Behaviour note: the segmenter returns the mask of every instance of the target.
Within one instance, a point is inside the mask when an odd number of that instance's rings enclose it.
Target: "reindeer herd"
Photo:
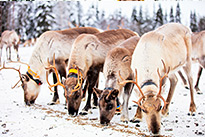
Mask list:
[[[180,71],[182,67],[188,80],[188,86],[190,93],[191,100],[189,109],[190,115],[195,115],[196,109],[194,98],[194,87],[198,93],[202,93],[198,86],[200,77],[205,66],[205,30],[198,33],[192,33],[189,28],[181,24],[175,23],[168,23],[154,30],[144,34],[140,38],[137,33],[127,29],[106,30],[101,32],[97,28],[87,27],[71,28],[66,30],[52,31],[45,32],[39,37],[37,41],[31,57],[29,63],[20,62],[18,52],[19,38],[15,31],[6,31],[2,33],[0,41],[0,61],[1,65],[1,54],[4,44],[9,51],[12,45],[17,53],[17,61],[10,61],[7,63],[19,63],[28,67],[26,74],[21,74],[20,69],[8,67],[4,63],[0,70],[5,69],[15,69],[19,74],[20,80],[14,87],[20,82],[24,92],[24,98],[25,104],[29,106],[35,103],[35,101],[39,94],[40,90],[42,84],[48,84],[50,90],[54,92],[53,100],[48,104],[53,105],[59,103],[59,98],[57,86],[59,85],[64,88],[64,94],[66,101],[66,106],[69,115],[76,116],[79,114],[85,115],[92,109],[91,104],[91,97],[93,96],[94,100],[93,102],[94,106],[99,106],[100,123],[104,125],[109,124],[116,112],[121,113],[121,122],[129,122],[128,105],[131,94],[133,89],[139,99],[138,101],[134,101],[138,106],[136,113],[131,122],[141,121],[143,115],[145,117],[148,129],[154,134],[159,134],[161,123],[161,115],[169,115],[169,108],[178,80],[176,74],[177,71],[182,78],[184,84],[187,84],[186,80]],[[193,86],[193,80],[191,70],[192,61],[198,62],[200,65],[196,86]],[[104,90],[98,89],[99,77],[99,72],[103,72],[105,80]],[[171,82],[166,100],[162,95],[165,90],[167,78]],[[82,99],[87,93],[87,102],[80,114],[79,109]],[[53,73],[53,84],[49,83],[48,74]],[[7,60],[11,60],[11,55],[9,55]],[[122,97],[122,103],[120,100]]]

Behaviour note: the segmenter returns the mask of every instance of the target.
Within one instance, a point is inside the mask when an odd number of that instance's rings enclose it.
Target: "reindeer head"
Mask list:
[[[162,78],[159,73],[159,68],[157,71],[160,78],[159,91],[157,95],[153,94],[155,92],[151,91],[148,91],[149,94],[146,95],[146,97],[137,82],[137,70],[135,68],[135,72],[136,74],[135,79],[136,81],[128,80],[124,80],[119,73],[119,77],[124,81],[118,84],[124,85],[126,83],[133,83],[136,85],[140,92],[142,96],[140,98],[137,102],[136,101],[132,101],[134,102],[138,104],[138,108],[139,106],[143,112],[145,116],[148,127],[149,130],[154,134],[158,134],[160,130],[161,122],[161,120],[160,111],[162,107],[161,106],[161,100],[159,99],[162,99],[164,103],[164,107],[166,107],[167,103],[163,97],[161,96],[162,84],[163,79],[167,77],[170,69],[170,67],[167,72],[166,69],[166,68],[164,63],[162,59],[162,61],[165,69],[165,74]]]
[[[82,90],[82,85],[83,81],[82,74],[78,68],[75,67],[71,69],[70,68],[68,76],[64,81],[63,79],[63,83],[64,85],[66,90],[65,91],[65,95],[67,102],[68,113],[73,116],[78,114],[78,111],[80,106],[83,93]]]
[[[100,119],[100,123],[104,125],[105,123],[105,125],[109,124],[111,120],[115,114],[117,106],[117,99],[119,92],[118,90],[110,88],[109,90],[109,88],[102,90],[96,89],[98,88],[93,88],[94,92],[96,92],[97,95],[99,99],[99,103]]]
[[[5,67],[5,63],[3,66],[0,70],[5,69],[11,69],[16,70],[19,74],[20,80],[15,84],[16,85],[12,87],[12,89],[16,87],[20,81],[21,82],[23,83],[21,85],[24,91],[24,101],[26,105],[30,105],[34,103],[40,91],[40,86],[38,86],[42,84],[42,82],[38,79],[39,77],[36,73],[32,75],[31,71],[32,72],[34,73],[30,68],[31,67],[27,64],[19,61],[11,61],[11,63],[19,63],[27,65],[29,67],[27,74],[21,74],[20,72],[20,68],[18,69],[16,69],[12,67]],[[38,77],[36,80],[34,77],[34,76]]]
[[[51,88],[56,86],[59,85],[63,87],[65,92],[65,96],[68,110],[68,113],[73,116],[76,116],[78,113],[79,108],[81,103],[82,95],[82,87],[83,79],[81,71],[76,67],[73,68],[69,70],[69,74],[67,78],[65,79],[63,79],[63,84],[60,82],[57,70],[55,66],[55,59],[53,59],[53,65],[51,65],[48,61],[49,66],[46,68],[47,70],[53,69],[56,75],[57,79],[58,82],[52,85],[49,83],[48,79],[48,71],[46,73],[46,78],[48,84],[49,84],[49,88],[52,92],[52,89]],[[54,90],[53,92],[55,92]]]

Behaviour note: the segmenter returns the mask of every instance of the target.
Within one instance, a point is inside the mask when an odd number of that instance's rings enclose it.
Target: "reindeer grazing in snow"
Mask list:
[[[36,44],[35,48],[30,59],[29,64],[25,64],[28,66],[28,70],[25,75],[24,73],[22,76],[22,87],[24,91],[24,100],[27,105],[33,104],[38,96],[38,95],[40,91],[40,85],[46,82],[46,72],[45,67],[48,66],[47,58],[50,61],[48,62],[52,64],[53,53],[54,54],[55,52],[55,63],[57,67],[57,69],[61,77],[66,77],[66,60],[68,60],[71,52],[71,48],[74,41],[80,34],[87,33],[92,34],[100,32],[97,29],[89,27],[83,27],[79,28],[74,28],[65,30],[57,31],[48,31],[42,34],[38,40]],[[57,91],[57,86],[53,89],[55,90],[53,99],[53,103],[57,103],[59,99]],[[53,75],[54,83],[58,82],[57,81],[56,75]]]
[[[15,51],[16,49],[17,56],[17,60],[19,60],[18,48],[19,48],[20,39],[16,32],[13,30],[11,31],[7,30],[3,32],[1,36],[0,45],[0,65],[1,63],[2,49],[4,45],[6,45],[6,49],[7,57],[8,60],[11,60],[11,47],[14,46]],[[8,49],[9,51],[7,51]],[[9,52],[9,54],[7,53]]]
[[[103,66],[107,52],[118,45],[119,44],[123,41],[131,37],[136,35],[135,33],[129,30],[125,29],[119,29],[117,30],[109,30],[101,33],[93,34],[83,34],[77,37],[74,43],[73,44],[71,53],[68,66],[69,70],[69,74],[63,82],[66,93],[65,95],[67,100],[68,113],[71,115],[77,115],[81,101],[82,95],[82,81],[83,81],[87,78],[89,84],[88,89],[88,96],[86,104],[83,110],[84,112],[81,114],[87,114],[88,110],[90,110],[91,106],[91,96],[93,92],[93,88],[96,84],[96,81],[98,81],[99,72],[102,71]]]
[[[161,123],[160,117],[161,103],[160,99],[162,99],[164,103],[164,106],[161,112],[164,115],[168,114],[168,108],[172,98],[177,82],[177,78],[174,72],[178,71],[184,64],[185,66],[185,71],[187,75],[189,83],[191,97],[191,101],[189,110],[192,114],[196,111],[196,107],[194,101],[193,86],[193,82],[191,74],[191,31],[186,27],[180,24],[174,23],[170,23],[160,27],[154,31],[149,32],[145,34],[141,37],[135,50],[132,57],[132,62],[131,66],[134,71],[135,69],[135,77],[136,81],[126,80],[119,84],[124,84],[130,82],[135,84],[140,92],[139,99],[136,103],[138,104],[138,108],[134,119],[136,120],[142,118],[142,110],[145,115],[148,128],[152,133],[156,134],[159,132]],[[162,85],[164,84],[167,76],[170,81],[170,88],[168,96],[166,100],[161,96]]]
[[[130,97],[133,86],[134,85],[129,83],[124,86],[118,84],[118,80],[120,79],[119,75],[119,71],[122,76],[126,79],[133,80],[134,76],[134,75],[131,68],[131,60],[133,52],[139,40],[139,36],[133,36],[120,44],[120,45],[109,51],[106,57],[103,69],[103,71],[105,79],[105,86],[104,90],[99,90],[101,89],[94,88],[94,90],[97,94],[99,98],[100,118],[100,123],[103,124],[108,124],[111,120],[115,113],[116,109],[119,104],[119,99],[120,95],[121,95],[123,99],[122,110],[121,121],[126,122],[128,122],[129,118],[128,117],[128,107],[129,97]]]
[[[200,31],[202,32],[193,33],[192,36],[192,60],[198,62],[200,66],[199,67],[198,75],[197,77],[197,81],[194,87],[198,94],[202,94],[202,93],[199,88],[200,87],[198,87],[201,74],[202,74],[203,68],[205,68],[205,31]],[[179,75],[180,75],[184,84],[186,88],[188,88],[186,79],[184,77],[181,72],[182,71],[179,71]]]

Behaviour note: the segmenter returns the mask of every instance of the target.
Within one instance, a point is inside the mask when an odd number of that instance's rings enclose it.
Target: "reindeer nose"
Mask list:
[[[105,117],[106,116],[101,116],[100,119],[100,123],[103,125],[108,125],[109,122],[110,124],[110,120]]]
[[[69,115],[74,116],[78,115],[77,114],[77,112],[73,107],[69,107],[68,110]]]

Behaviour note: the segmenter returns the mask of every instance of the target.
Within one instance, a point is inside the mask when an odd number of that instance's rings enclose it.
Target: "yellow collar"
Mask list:
[[[78,74],[78,70],[76,69],[70,69],[69,72],[69,74],[72,73]]]
[[[28,73],[34,77],[39,79],[41,77],[39,75],[30,69],[30,67],[28,67]]]

